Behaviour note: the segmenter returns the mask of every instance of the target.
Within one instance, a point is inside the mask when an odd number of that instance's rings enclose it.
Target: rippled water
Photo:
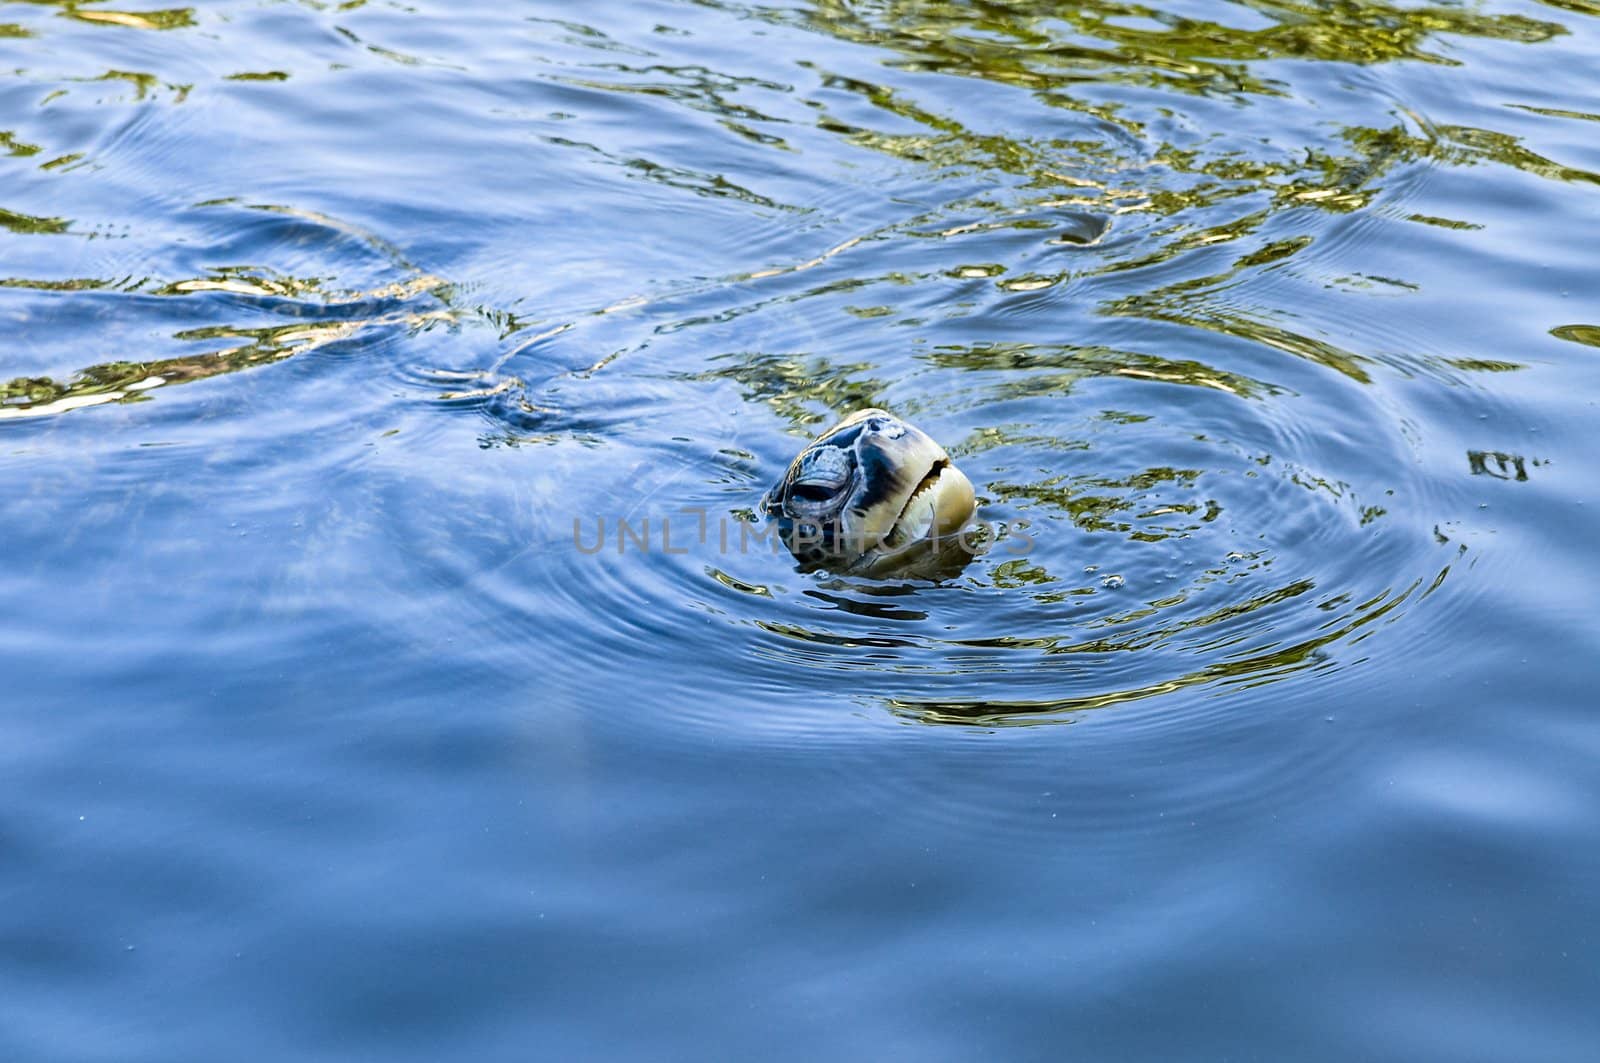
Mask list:
[[[299,3],[233,0],[160,10],[35,0],[0,9],[0,483],[0,1056],[31,1060],[304,1058],[1593,1059],[1597,1045],[1600,720],[1593,429],[1600,386],[1600,7],[1591,2],[1050,4],[925,2]],[[752,521],[758,496],[817,429],[867,403],[907,416],[944,443],[976,485],[993,548],[953,580],[876,582],[800,573]]]

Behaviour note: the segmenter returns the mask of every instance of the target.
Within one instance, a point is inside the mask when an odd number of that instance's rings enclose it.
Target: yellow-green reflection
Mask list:
[[[795,429],[813,427],[824,421],[832,420],[864,407],[878,406],[886,382],[859,375],[873,368],[865,363],[837,364],[824,357],[804,357],[773,354],[750,354],[718,359],[727,364],[701,375],[702,379],[728,379],[739,382],[748,400],[764,402]],[[831,412],[827,414],[817,412],[818,405]]]
[[[38,145],[19,140],[12,131],[0,131],[0,148],[4,148],[8,155],[15,157],[25,157],[35,155],[43,149]]]
[[[1178,359],[1099,346],[1077,346],[1061,344],[994,343],[968,346],[940,346],[922,357],[935,366],[973,371],[1007,371],[1019,374],[994,386],[993,395],[1006,399],[1064,393],[1080,380],[1093,377],[1116,376],[1214,389],[1243,397],[1254,397],[1279,391],[1273,385],[1189,359]]]
[[[96,77],[68,79],[87,83],[106,82],[126,82],[134,87],[134,101],[141,101],[154,96],[158,91],[164,89],[173,94],[172,99],[174,103],[183,103],[194,86],[190,84],[176,84],[164,81],[155,75],[147,72],[112,69]]]
[[[1594,347],[1600,347],[1600,325],[1571,324],[1557,327],[1550,330],[1551,335],[1557,338]]]
[[[420,328],[435,320],[454,320],[454,312],[445,307],[424,311],[401,309],[359,318],[312,317],[282,324],[254,327],[223,324],[174,332],[173,340],[186,343],[237,340],[243,342],[202,353],[155,360],[120,360],[91,365],[62,380],[46,377],[19,377],[0,385],[0,419],[42,417],[91,406],[142,401],[155,389],[242,371],[299,355],[380,327]],[[253,296],[302,296],[317,290],[317,281],[234,276],[222,276],[178,282],[158,288],[153,294],[175,296],[214,292]],[[430,275],[366,291],[341,294],[321,302],[324,307],[373,301],[405,301],[417,295],[445,288],[442,281]],[[32,281],[14,278],[0,281],[0,286],[69,292],[113,287],[104,280]]]
[[[1085,112],[1142,138],[1148,125],[1123,105],[1089,101],[1082,89],[1087,84],[1126,84],[1205,94],[1284,95],[1283,85],[1251,73],[1251,63],[1289,58],[1366,64],[1399,59],[1443,60],[1423,47],[1429,37],[1448,34],[1535,43],[1565,32],[1559,24],[1512,15],[1488,15],[1447,7],[1404,8],[1380,3],[1344,2],[1335,4],[1255,3],[1249,6],[1276,25],[1251,30],[1169,14],[1142,5],[1113,3],[1080,4],[916,2],[849,3],[819,0],[801,17],[814,29],[895,51],[904,69],[936,71],[1027,88],[1052,105]],[[1396,161],[1454,150],[1559,179],[1588,179],[1593,176],[1534,154],[1502,134],[1444,127],[1419,138],[1401,128],[1348,130],[1349,155],[1313,149],[1272,158],[1252,158],[1165,143],[1156,145],[1155,160],[1173,172],[1215,179],[1181,188],[1140,189],[1136,175],[1124,173],[1118,146],[1083,139],[1069,142],[980,133],[870,81],[823,72],[825,86],[853,93],[889,115],[925,128],[926,133],[887,133],[839,120],[825,110],[820,125],[859,144],[906,159],[946,167],[978,167],[1027,176],[1041,186],[1069,183],[1145,197],[1144,209],[1166,214],[1255,191],[1267,192],[1279,205],[1311,205],[1338,212],[1357,209],[1370,199],[1370,180]],[[1087,179],[1080,163],[1091,159],[1099,164]],[[1144,21],[1138,29],[1115,22],[1129,17]]]
[[[1001,500],[1016,503],[1023,510],[1040,507],[1067,515],[1082,531],[1122,533],[1137,541],[1153,542],[1194,532],[1221,513],[1216,503],[1204,499],[1176,501],[1171,498],[1173,492],[1192,493],[1203,470],[1153,467],[1125,477],[1059,474],[1034,483],[1019,484],[1001,481],[989,484],[987,490]]]
[[[117,26],[141,30],[168,30],[189,27],[196,24],[194,8],[181,8],[141,11],[123,11],[84,7],[69,2],[61,13],[67,17],[98,25]]]
[[[1322,649],[1354,635],[1393,612],[1423,587],[1420,579],[1397,592],[1388,590],[1320,628],[1317,634],[1289,645],[1234,651],[1225,659],[1169,679],[1105,692],[1044,699],[953,699],[947,700],[887,699],[888,708],[895,714],[920,723],[994,727],[1070,723],[1080,711],[1117,706],[1192,687],[1212,684],[1255,685],[1326,664]],[[1174,627],[1159,634],[1162,639],[1228,617],[1235,617],[1311,591],[1309,581],[1286,586],[1271,594]],[[1098,653],[1145,648],[1154,643],[1154,639],[1135,642],[1084,644],[1064,651]],[[1423,596],[1440,586],[1450,569],[1446,566],[1423,592]]]
[[[1073,202],[1109,217],[1128,212],[1174,219],[1132,247],[1085,266],[1089,274],[1142,270],[1221,243],[1244,244],[1228,268],[1107,301],[1104,313],[1144,317],[1226,333],[1318,363],[1364,384],[1372,379],[1367,359],[1284,321],[1217,305],[1216,292],[1248,272],[1284,265],[1316,244],[1309,233],[1261,240],[1267,222],[1286,209],[1349,213],[1371,205],[1385,176],[1407,163],[1508,166],[1549,180],[1598,183],[1600,175],[1532,151],[1510,134],[1459,125],[1434,125],[1404,110],[1404,122],[1386,127],[1349,126],[1334,136],[1344,147],[1284,145],[1247,153],[1214,133],[1185,144],[1152,143],[1150,166],[1130,167],[1123,141],[1006,135],[976,130],[883,84],[819,69],[825,88],[851,94],[893,120],[894,132],[869,128],[860,116],[845,121],[819,102],[820,126],[864,147],[937,168],[1018,175],[1027,182],[1014,192],[1026,213],[1059,206],[1063,186],[1083,191]],[[1091,102],[1085,87],[1121,84],[1197,93],[1255,96],[1265,103],[1285,95],[1285,86],[1253,71],[1256,63],[1292,59],[1367,64],[1398,60],[1445,61],[1428,41],[1451,35],[1536,43],[1566,32],[1555,22],[1441,6],[1408,7],[1351,0],[1333,4],[1258,2],[1247,5],[1271,26],[1245,29],[1129,3],[1045,4],[1026,2],[967,3],[890,0],[868,3],[819,0],[795,17],[812,29],[890,51],[892,65],[914,71],[934,71],[1024,88],[1050,104],[1091,114],[1136,141],[1148,139],[1148,114],[1121,103]],[[1012,275],[1006,263],[976,263],[950,272],[957,278],[995,277],[1004,290],[1040,290],[1059,282],[1060,274],[1034,272]],[[1383,285],[1401,292],[1419,290],[1409,277],[1355,276],[1330,279],[1346,288]],[[1418,223],[1461,229],[1479,227],[1467,221],[1413,214]],[[943,228],[937,235],[947,238],[993,225],[992,221]],[[1213,209],[1231,201],[1240,205],[1219,221]]]
[[[1274,25],[1250,29],[1179,15],[1138,3],[1096,2],[1066,5],[1025,0],[997,0],[977,5],[958,0],[817,0],[804,16],[811,25],[850,40],[896,49],[909,67],[983,78],[1039,90],[1070,89],[1088,77],[1189,92],[1277,93],[1274,83],[1250,74],[1249,64],[1287,58],[1365,64],[1410,58],[1444,62],[1446,58],[1425,48],[1428,38],[1439,33],[1537,43],[1566,31],[1558,24],[1516,15],[1493,15],[1441,5],[1406,7],[1360,0],[1319,3],[1254,0],[1247,5]],[[1120,24],[1117,19],[1140,19],[1138,27]]]
[[[57,234],[66,232],[71,224],[71,220],[54,217],[41,217],[0,208],[0,227],[17,233],[28,234]]]

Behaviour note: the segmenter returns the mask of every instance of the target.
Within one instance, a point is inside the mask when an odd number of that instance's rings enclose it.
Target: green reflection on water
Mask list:
[[[776,354],[742,354],[717,360],[731,363],[701,375],[701,379],[730,379],[740,384],[747,399],[766,403],[796,430],[835,419],[861,408],[881,405],[880,395],[887,386],[885,381],[857,375],[874,368],[866,363],[837,364],[824,357],[805,357]],[[817,405],[831,411],[831,415],[817,412]]]
[[[1360,605],[1313,636],[1282,647],[1265,647],[1234,652],[1229,658],[1164,681],[1106,692],[1050,699],[953,699],[947,700],[887,699],[889,711],[915,722],[992,727],[1071,723],[1080,712],[1130,703],[1190,687],[1217,683],[1253,686],[1328,663],[1321,651],[1391,614],[1416,593],[1423,583],[1419,580],[1396,592],[1388,591]],[[1100,641],[1053,648],[1053,652],[1097,653],[1143,649],[1181,632],[1255,611],[1308,593],[1314,586],[1304,580],[1165,630],[1123,642]],[[1449,570],[1447,565],[1424,592],[1424,596],[1442,583]]]
[[[30,234],[57,234],[66,232],[71,224],[71,220],[60,218],[35,216],[0,208],[0,227],[17,233]]]
[[[1105,347],[1011,342],[963,346],[943,345],[921,356],[934,366],[975,371],[1014,371],[1027,374],[995,385],[995,395],[1006,399],[1067,392],[1075,382],[1091,377],[1116,376],[1215,389],[1246,398],[1280,391],[1273,385],[1189,359],[1178,359]]]
[[[1152,542],[1192,533],[1218,516],[1221,509],[1207,500],[1173,502],[1156,490],[1192,491],[1204,470],[1152,467],[1121,478],[1062,474],[1032,483],[989,483],[988,490],[1004,501],[1016,502],[1022,509],[1038,507],[1067,514],[1080,531],[1124,533],[1134,540]],[[1193,517],[1197,519],[1174,522],[1159,519],[1172,516]]]
[[[167,30],[184,28],[196,25],[194,8],[180,8],[144,11],[117,11],[98,8],[85,8],[76,3],[70,2],[65,4],[61,14],[67,17],[97,25],[122,27],[143,30]]]
[[[27,416],[41,416],[104,403],[141,401],[152,388],[184,383],[248,369],[299,354],[350,336],[378,321],[314,322],[252,329],[221,326],[176,333],[175,340],[243,339],[249,341],[237,347],[203,354],[150,361],[114,361],[90,366],[61,381],[47,377],[21,377],[0,385],[0,419]]]
[[[1596,347],[1600,347],[1600,325],[1571,324],[1557,327],[1550,330],[1552,336],[1561,339]]]
[[[446,306],[426,312],[403,308],[354,319],[317,315],[314,303],[309,314],[288,323],[264,326],[215,325],[174,332],[173,340],[184,343],[239,340],[244,342],[222,349],[158,360],[116,360],[88,366],[63,380],[47,377],[18,377],[0,385],[0,419],[44,416],[97,405],[143,401],[155,389],[247,370],[314,350],[374,328],[394,326],[416,330],[435,320],[454,320],[455,314]],[[212,294],[289,299],[321,295],[318,280],[265,276],[243,269],[224,269],[213,277],[175,282],[151,289],[149,294],[172,297]],[[403,301],[428,292],[445,301],[449,290],[437,277],[423,276],[364,292],[335,294],[318,298],[323,308],[367,302]],[[10,278],[0,281],[0,287],[59,292],[127,289],[105,279],[37,280]]]
[[[0,131],[0,148],[4,148],[9,155],[16,157],[25,157],[34,155],[42,150],[41,146],[19,140],[12,131]]]
[[[979,77],[1040,90],[1069,89],[1086,80],[1112,80],[1188,92],[1278,93],[1277,85],[1249,74],[1248,63],[1284,58],[1367,64],[1408,58],[1444,62],[1450,61],[1423,48],[1428,36],[1440,33],[1526,42],[1542,41],[1566,32],[1561,25],[1516,15],[1487,15],[1460,8],[1433,6],[1412,8],[1355,0],[1321,4],[1252,0],[1243,5],[1274,23],[1254,30],[1165,12],[1143,4],[1104,2],[1065,5],[1016,0],[974,4],[952,0],[881,0],[871,3],[818,0],[806,17],[810,24],[847,39],[897,49],[908,67]],[[1138,28],[1117,23],[1116,19],[1141,19]]]

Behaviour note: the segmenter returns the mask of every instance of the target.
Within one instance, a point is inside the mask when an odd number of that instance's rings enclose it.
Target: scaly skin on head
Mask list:
[[[951,462],[944,449],[921,430],[878,408],[857,411],[820,435],[798,455],[762,502],[763,512],[777,523],[784,542],[805,567],[869,576],[922,573],[932,561],[946,561],[967,547],[959,535],[975,511],[972,484]]]

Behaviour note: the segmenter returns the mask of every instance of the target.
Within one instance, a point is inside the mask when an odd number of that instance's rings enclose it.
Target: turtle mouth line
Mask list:
[[[932,489],[938,481],[944,469],[949,466],[949,460],[941,458],[935,461],[928,472],[921,479],[908,497],[896,518],[897,525],[905,517],[912,506],[924,493]]]
[[[910,535],[906,526],[907,518],[922,500],[935,491],[945,469],[950,467],[949,459],[941,458],[934,462],[909,494],[891,525],[884,545],[892,549],[897,549],[914,539],[921,539],[936,526],[930,513],[928,526],[915,536]]]

